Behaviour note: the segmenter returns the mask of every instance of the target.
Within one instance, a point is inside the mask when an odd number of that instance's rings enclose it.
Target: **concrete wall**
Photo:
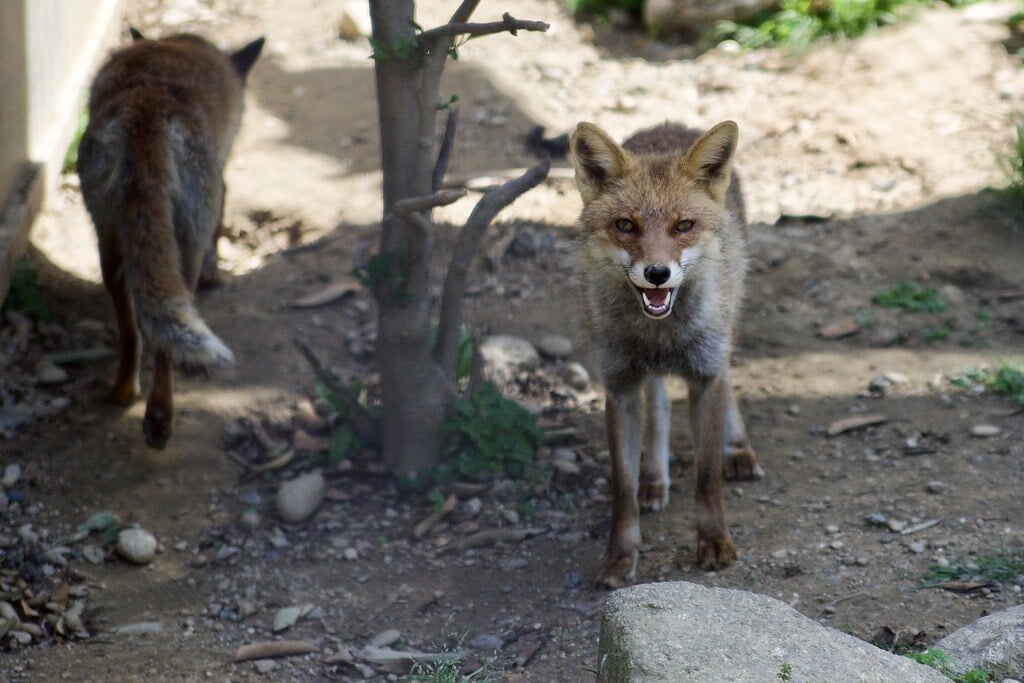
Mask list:
[[[54,186],[84,103],[83,97],[99,59],[104,55],[120,25],[122,0],[0,0],[0,302],[6,294],[12,266],[27,245],[28,230],[46,192]]]

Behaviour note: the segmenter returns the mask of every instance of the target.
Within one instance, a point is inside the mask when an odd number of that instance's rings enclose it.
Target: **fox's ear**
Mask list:
[[[230,55],[230,59],[238,74],[244,79],[260,54],[265,41],[265,37],[261,37],[246,45],[237,51]]]
[[[130,26],[129,29],[130,35],[134,43],[135,42],[142,41],[146,40],[145,36],[136,28]]]
[[[713,127],[698,138],[684,155],[681,164],[684,172],[705,184],[709,193],[718,201],[724,201],[725,195],[731,180],[732,161],[738,140],[738,125],[732,121],[725,121]]]
[[[627,155],[610,136],[594,124],[581,121],[572,134],[570,142],[570,150],[575,169],[576,183],[585,204],[598,197],[607,187],[610,182],[624,173],[627,166]]]

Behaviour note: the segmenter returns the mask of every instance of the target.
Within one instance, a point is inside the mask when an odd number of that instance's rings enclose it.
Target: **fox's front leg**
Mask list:
[[[609,392],[606,402],[606,429],[611,461],[612,516],[611,530],[608,547],[597,568],[596,583],[611,588],[616,588],[624,585],[635,578],[641,536],[639,523],[638,488],[640,452],[640,398],[638,388],[625,393],[615,394]]]
[[[173,397],[173,368],[171,356],[167,351],[160,349],[154,355],[154,363],[153,382],[147,402],[143,425],[143,430],[147,443],[151,448],[164,449],[171,435],[174,414]]]
[[[698,541],[697,546],[697,565],[706,570],[713,570],[730,565],[736,558],[736,550],[731,538],[725,518],[723,491],[723,444],[725,416],[728,396],[722,376],[709,381],[694,380],[689,383],[689,397],[695,430],[696,450],[696,496]]]
[[[642,509],[650,509],[657,512],[667,507],[669,496],[669,455],[670,403],[661,377],[653,376],[646,381],[644,388],[645,409],[644,416],[643,447],[639,485],[639,504]]]

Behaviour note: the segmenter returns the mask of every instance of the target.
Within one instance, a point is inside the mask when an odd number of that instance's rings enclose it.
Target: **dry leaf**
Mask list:
[[[332,283],[319,291],[309,295],[300,298],[293,302],[293,307],[300,308],[309,308],[323,306],[339,300],[348,295],[359,291],[360,287],[360,283],[354,278],[346,278],[339,281]]]
[[[852,317],[845,317],[821,327],[818,331],[818,336],[824,339],[831,340],[839,339],[859,333],[862,329]]]
[[[889,421],[889,417],[882,414],[869,414],[855,416],[838,420],[829,425],[826,432],[830,438],[849,431],[859,429],[884,423]]]
[[[305,641],[283,640],[279,641],[263,641],[240,646],[236,652],[233,661],[238,662],[256,659],[263,659],[308,654],[318,650],[315,646]]]

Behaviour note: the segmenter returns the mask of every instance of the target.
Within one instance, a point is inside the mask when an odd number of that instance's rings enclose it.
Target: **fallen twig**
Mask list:
[[[435,510],[415,527],[413,531],[413,537],[418,540],[431,531],[440,521],[457,507],[458,501],[458,497],[452,494]]]
[[[240,646],[234,656],[233,661],[238,662],[256,659],[263,659],[307,654],[317,651],[316,647],[309,642],[293,640],[282,640],[280,641],[263,641]]]
[[[530,537],[542,534],[549,530],[545,527],[535,527],[522,529],[486,529],[471,535],[442,548],[440,552],[444,553],[460,551],[472,548],[482,547],[504,543],[515,543],[520,542]]]
[[[910,535],[935,526],[941,523],[941,519],[937,518],[935,519],[929,520],[907,527],[900,532],[901,535]]]
[[[885,423],[889,421],[889,417],[882,414],[868,414],[850,417],[838,420],[830,424],[825,432],[829,437],[833,437],[849,431]]]

